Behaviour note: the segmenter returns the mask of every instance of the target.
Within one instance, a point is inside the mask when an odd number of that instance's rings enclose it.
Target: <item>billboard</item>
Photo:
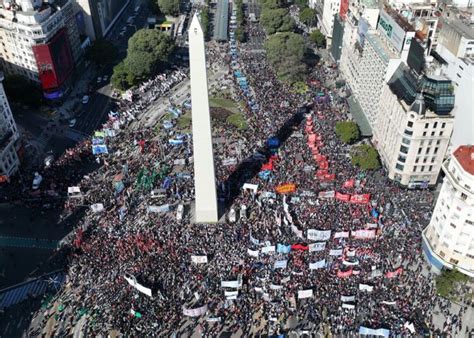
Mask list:
[[[358,30],[358,36],[357,38],[359,43],[362,49],[364,47],[365,39],[366,36],[369,29],[369,25],[366,19],[361,17],[359,21]]]
[[[42,86],[42,90],[47,91],[57,89],[62,86],[72,73],[74,66],[71,50],[65,29],[63,27],[48,43],[31,46],[37,63],[39,76]]]
[[[341,0],[340,9],[339,14],[341,18],[345,20],[349,7],[349,0]]]
[[[405,30],[399,25],[395,21],[386,11],[382,10],[381,9],[377,29],[384,36],[389,40],[392,45],[396,48],[398,52],[402,51],[404,44],[405,34]]]

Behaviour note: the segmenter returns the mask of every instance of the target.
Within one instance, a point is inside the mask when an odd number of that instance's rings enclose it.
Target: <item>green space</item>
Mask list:
[[[292,87],[295,93],[301,94],[305,94],[309,89],[308,85],[306,83],[299,81],[294,83],[293,83]]]
[[[177,127],[180,129],[184,130],[188,130],[190,129],[192,120],[190,111],[188,111],[180,117],[178,118],[177,123]]]
[[[452,300],[458,300],[456,294],[456,293],[461,286],[466,284],[469,280],[469,278],[458,270],[456,268],[451,270],[443,270],[441,274],[436,277],[436,289],[439,296]]]
[[[210,107],[219,108],[224,108],[230,111],[235,114],[239,114],[239,110],[237,104],[233,101],[232,100],[219,97],[210,97],[209,100]]]
[[[231,115],[226,119],[226,121],[227,123],[232,125],[241,130],[244,130],[248,128],[248,125],[243,115],[239,113],[235,113]]]
[[[352,164],[359,167],[363,170],[375,170],[381,167],[378,154],[376,150],[373,146],[365,144],[357,146],[352,150]]]
[[[300,21],[307,26],[311,27],[316,26],[317,22],[317,11],[314,9],[308,7],[303,9],[302,9],[299,16]]]
[[[356,123],[351,121],[338,121],[336,124],[335,128],[335,132],[341,141],[347,144],[351,144],[359,140],[360,136],[360,132],[358,127]]]
[[[314,43],[317,47],[322,48],[324,48],[326,45],[326,39],[323,33],[318,29],[317,29],[312,32],[311,33],[309,37],[310,41]]]

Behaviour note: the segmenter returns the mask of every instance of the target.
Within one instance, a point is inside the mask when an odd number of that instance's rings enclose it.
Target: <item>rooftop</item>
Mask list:
[[[455,152],[453,154],[464,170],[471,175],[474,175],[474,146],[472,145],[462,145],[464,146],[459,146]]]
[[[406,32],[411,31],[415,31],[415,28],[401,15],[394,9],[390,7],[385,7],[384,9],[387,14]]]
[[[449,19],[445,19],[442,23],[449,26],[461,35],[467,39],[474,40],[474,28],[471,26],[466,24],[460,20],[456,18],[453,18]]]

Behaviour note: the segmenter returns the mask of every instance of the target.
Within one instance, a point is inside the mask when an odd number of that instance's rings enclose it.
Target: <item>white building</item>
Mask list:
[[[25,0],[14,2],[4,2],[0,7],[0,40],[3,48],[0,48],[0,55],[1,65],[6,74],[18,74],[26,77],[36,82],[40,82],[37,61],[33,52],[33,46],[46,44],[63,28],[67,28],[67,37],[75,63],[81,58],[82,54],[77,26],[74,15],[73,0],[59,0],[52,2],[44,2],[40,0]]]
[[[442,28],[440,32],[436,51],[440,57],[443,64],[441,72],[453,81],[456,98],[456,110],[454,131],[452,139],[452,144],[454,148],[463,144],[474,144],[474,106],[473,102],[474,84],[474,29],[460,20],[455,19],[444,20]]]
[[[19,160],[16,151],[16,141],[18,140],[19,136],[4,89],[2,82],[4,77],[2,73],[0,73],[0,108],[2,111],[0,115],[0,176],[10,177],[19,169]]]
[[[434,76],[426,76],[420,81],[405,64],[401,64],[390,80],[384,86],[380,101],[380,112],[374,132],[373,142],[379,152],[382,161],[388,172],[389,178],[398,182],[402,185],[410,188],[431,186],[436,184],[449,143],[453,127],[453,117],[450,113],[454,106],[451,83],[448,79]]]
[[[443,170],[446,175],[430,222],[422,234],[423,251],[432,267],[438,271],[445,267],[451,268],[455,267],[469,276],[474,277],[474,146],[459,146],[443,165]]]
[[[321,27],[321,31],[326,37],[329,45],[332,36],[334,21],[334,16],[339,13],[341,4],[341,0],[324,0],[322,6],[322,19],[320,23]]]

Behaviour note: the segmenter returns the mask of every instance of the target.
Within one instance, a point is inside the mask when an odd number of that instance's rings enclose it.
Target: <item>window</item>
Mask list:
[[[435,122],[433,126],[433,128],[437,128],[438,122]]]
[[[474,255],[468,254],[466,254],[467,257],[473,259],[474,259]]]
[[[434,154],[436,155],[438,153],[438,149],[440,148],[436,147],[434,149]]]
[[[432,131],[431,134],[431,136],[434,136],[435,135],[435,131]]]
[[[429,123],[425,123],[425,127],[423,128],[427,129],[429,127]]]
[[[406,138],[402,138],[402,143],[408,145],[410,145],[411,141],[410,139]]]
[[[440,250],[439,255],[444,258],[445,256],[445,254],[442,250],[441,252]]]
[[[421,167],[420,171],[423,172],[424,170],[424,166],[421,166]]]
[[[433,171],[433,166],[429,166],[429,170],[430,172]]]
[[[421,154],[422,149],[421,146],[418,150],[418,154],[417,152],[418,155]]]
[[[444,129],[446,125],[446,123],[444,121],[442,124],[442,128]]]
[[[454,223],[450,223],[450,225],[452,228],[456,228],[456,225]]]
[[[461,193],[461,199],[465,201],[466,199],[467,201],[467,195],[463,193]]]
[[[417,172],[417,166],[414,166],[413,168],[413,172]]]
[[[396,169],[403,171],[404,169],[404,165],[397,163],[396,165]]]
[[[408,121],[407,127],[408,126],[410,128],[414,127],[413,126],[413,122],[412,121]]]
[[[412,136],[413,135],[413,131],[411,131],[407,129],[405,129],[404,133],[407,135]]]
[[[398,160],[400,162],[405,163],[406,159],[406,157],[399,155]]]
[[[426,136],[428,134],[425,132],[423,132],[423,136]]]
[[[440,131],[440,136],[443,136],[444,132],[442,131]]]
[[[440,145],[440,140],[437,140],[436,145]]]
[[[451,258],[449,262],[453,264],[458,264],[459,261],[453,258]]]
[[[431,148],[429,147],[427,148],[426,149],[425,154],[428,154],[430,152]]]
[[[407,148],[409,147],[403,146],[400,147],[400,152],[404,154],[407,154],[409,149]]]
[[[423,163],[426,163],[427,162],[427,158],[426,157],[423,159]]]
[[[419,159],[421,158],[417,157],[415,160],[416,165],[418,162],[419,164]]]

